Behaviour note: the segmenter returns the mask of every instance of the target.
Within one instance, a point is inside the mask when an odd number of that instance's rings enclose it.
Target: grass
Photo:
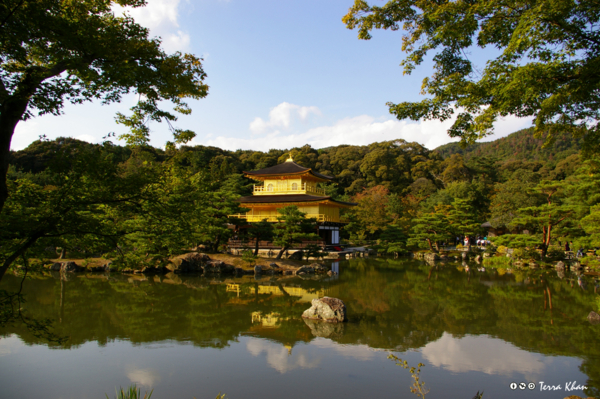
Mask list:
[[[144,396],[141,396],[141,390],[137,387],[135,383],[129,387],[125,389],[121,388],[117,389],[115,399],[150,399],[152,395],[153,391],[147,392],[144,393]],[[216,399],[226,399],[225,394],[219,393],[216,397]],[[108,395],[105,395],[107,399],[110,399]]]
[[[512,259],[505,256],[493,256],[495,257],[490,257],[484,258],[482,264],[489,267],[496,268],[502,268],[513,265],[512,264]]]
[[[150,399],[152,395],[153,390],[149,392],[145,392],[143,398],[141,395],[141,390],[134,384],[124,390],[121,386],[117,391],[116,389],[116,394],[115,399]],[[106,399],[110,399],[108,395],[106,395]]]

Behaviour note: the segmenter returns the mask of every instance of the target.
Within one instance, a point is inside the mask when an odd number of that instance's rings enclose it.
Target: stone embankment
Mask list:
[[[279,265],[276,263],[257,265],[252,269],[237,267],[222,260],[212,259],[206,254],[197,252],[193,252],[172,259],[167,266],[161,267],[148,266],[140,269],[118,268],[108,261],[101,265],[86,267],[80,266],[75,261],[56,262],[48,266],[48,270],[62,273],[85,272],[137,274],[152,275],[173,273],[176,274],[185,274],[190,273],[212,275],[275,275],[302,276],[316,274],[325,274],[334,275],[327,266],[317,263],[313,263],[309,265],[294,266],[287,264],[283,264]]]

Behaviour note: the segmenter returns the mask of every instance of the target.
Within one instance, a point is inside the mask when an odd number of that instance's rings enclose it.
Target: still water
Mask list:
[[[419,261],[359,259],[332,264],[340,275],[320,278],[278,277],[211,278],[175,275],[153,277],[110,275],[35,276],[25,282],[24,291],[27,301],[22,307],[30,317],[54,319],[54,333],[69,339],[60,345],[37,338],[20,324],[0,329],[0,398],[95,398],[114,397],[115,387],[137,384],[143,391],[154,389],[153,398],[213,399],[220,391],[230,398],[410,398],[411,374],[386,357],[392,352],[413,366],[424,362],[420,377],[430,391],[426,398],[472,398],[477,391],[485,391],[484,398],[563,398],[570,395],[597,396],[600,391],[600,325],[593,326],[585,319],[591,310],[597,310],[599,289],[595,278],[550,270],[520,271],[464,269],[458,262],[431,266]],[[323,296],[340,297],[347,305],[349,322],[338,325],[304,323],[300,316],[312,299]],[[0,285],[0,289],[17,290],[20,279],[8,274]],[[511,390],[510,383],[535,382],[535,389]],[[587,390],[566,391],[566,387],[587,385]],[[545,386],[561,386],[555,390],[539,390],[542,380]]]

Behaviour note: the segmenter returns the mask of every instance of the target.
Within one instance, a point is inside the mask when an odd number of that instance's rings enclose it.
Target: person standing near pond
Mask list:
[[[569,242],[567,241],[565,244],[565,252],[569,252],[570,250]]]

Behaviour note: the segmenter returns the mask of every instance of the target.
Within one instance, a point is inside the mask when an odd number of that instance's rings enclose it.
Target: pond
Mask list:
[[[426,398],[472,398],[477,391],[485,391],[483,398],[563,398],[570,395],[597,396],[600,391],[600,325],[591,325],[586,318],[590,310],[597,310],[599,289],[595,278],[550,270],[479,270],[473,264],[468,271],[459,263],[429,265],[418,261],[364,258],[340,262],[331,265],[340,275],[307,278],[293,277],[208,278],[201,276],[170,275],[153,277],[114,275],[38,275],[25,281],[23,309],[34,319],[54,319],[53,332],[68,339],[62,344],[47,342],[19,324],[0,329],[0,396],[4,398],[97,398],[114,397],[115,387],[137,384],[144,391],[154,389],[152,398],[214,398],[220,391],[230,398],[410,398],[411,374],[387,357],[391,353],[407,361],[410,367],[423,362],[420,378],[429,390]],[[339,325],[305,323],[300,316],[313,299],[324,295],[343,299],[348,309],[348,322]],[[16,276],[6,275],[0,289],[17,290],[21,280]],[[511,389],[511,383],[535,383],[535,389]]]

